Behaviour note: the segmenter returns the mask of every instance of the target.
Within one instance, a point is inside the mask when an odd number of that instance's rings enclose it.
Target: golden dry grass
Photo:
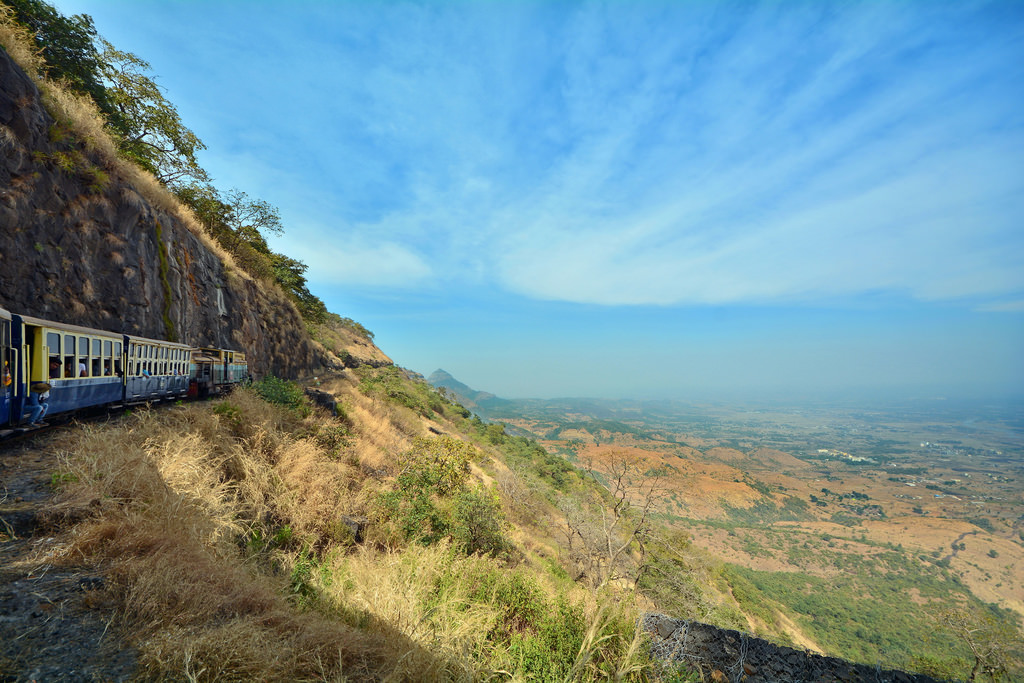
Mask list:
[[[0,4],[0,45],[17,64],[36,82],[40,79],[39,73],[45,62],[39,50],[35,48],[29,30],[14,21],[14,9]]]
[[[311,441],[290,439],[276,428],[300,419],[263,403],[245,391],[228,400],[240,413],[213,414],[209,406],[188,406],[153,412],[142,411],[116,425],[81,428],[57,444],[64,454],[64,479],[70,481],[54,514],[85,509],[93,514],[75,528],[64,551],[64,562],[93,561],[104,565],[121,608],[121,622],[136,636],[144,665],[158,677],[168,672],[185,672],[196,680],[224,679],[283,680],[294,678],[381,678],[387,673],[385,638],[294,607],[288,600],[288,582],[247,564],[237,542],[272,519],[314,535],[322,521],[352,508],[333,485],[346,477],[350,466],[328,460]],[[308,418],[310,430],[322,418]],[[317,499],[307,488],[325,492]]]
[[[521,664],[489,638],[504,606],[491,594],[480,592],[481,576],[501,576],[508,569],[490,558],[463,555],[446,544],[385,548],[369,543],[352,547],[351,537],[336,533],[339,517],[372,514],[372,499],[385,483],[360,457],[405,449],[408,437],[394,430],[393,413],[353,390],[353,381],[339,378],[332,383],[344,398],[353,433],[350,444],[332,452],[320,446],[318,434],[340,424],[323,414],[304,415],[262,402],[251,390],[241,390],[221,401],[140,411],[115,423],[71,429],[52,442],[64,462],[58,478],[66,482],[52,516],[82,520],[67,533],[47,560],[100,566],[108,578],[106,591],[118,606],[118,620],[139,650],[143,678],[201,680],[521,680]],[[611,664],[605,651],[609,638],[622,639],[613,628],[607,601],[549,574],[534,555],[521,566],[550,602],[559,594],[583,606],[590,629],[576,657],[574,679],[592,679],[599,665],[630,677],[640,665],[639,642],[617,647]],[[635,607],[627,604],[614,612],[619,623],[629,623]],[[555,549],[531,544],[550,557]],[[383,455],[374,464],[389,466]]]

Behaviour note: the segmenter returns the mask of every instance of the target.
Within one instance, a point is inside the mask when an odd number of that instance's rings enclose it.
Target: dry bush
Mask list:
[[[229,399],[254,415],[215,413],[210,404],[138,412],[114,425],[80,428],[56,444],[64,453],[65,467],[59,478],[67,483],[59,507],[91,510],[95,514],[72,530],[64,561],[92,560],[106,567],[111,589],[122,607],[121,622],[136,638],[144,667],[155,677],[187,673],[199,680],[223,679],[286,680],[297,678],[380,678],[386,665],[382,655],[385,638],[297,609],[287,599],[291,589],[283,578],[261,575],[247,565],[238,543],[263,515],[304,514],[292,522],[313,526],[313,512],[302,509],[294,498],[305,485],[329,489],[338,477],[319,468],[314,446],[279,433],[273,425],[294,423],[298,418],[257,401],[242,391]],[[267,423],[257,426],[248,420],[261,414]],[[314,512],[327,515],[330,505],[321,504]],[[236,422],[239,417],[248,425],[244,430]]]
[[[285,491],[276,504],[279,518],[286,520],[298,538],[308,545],[321,545],[328,540],[336,540],[336,522],[339,517],[361,512],[362,498],[358,491],[360,478],[356,469],[345,463],[327,459],[322,449],[310,441],[304,440],[289,445],[282,450],[275,470]]]
[[[45,63],[40,50],[35,47],[29,30],[15,21],[13,9],[4,5],[0,5],[0,45],[17,64],[36,82],[40,81],[40,71]]]
[[[457,557],[445,542],[431,547],[413,545],[399,552],[386,552],[364,547],[353,555],[331,557],[328,566],[332,580],[321,588],[326,599],[353,619],[365,621],[368,630],[381,633],[402,633],[405,639],[388,641],[395,647],[388,652],[388,658],[397,663],[392,675],[398,679],[437,680],[472,680],[480,678],[486,657],[487,637],[500,614],[493,602],[470,598],[475,587],[469,578],[482,574],[488,562],[480,557]]]

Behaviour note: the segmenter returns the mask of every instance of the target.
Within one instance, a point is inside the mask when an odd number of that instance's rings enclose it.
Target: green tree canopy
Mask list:
[[[99,64],[113,114],[108,119],[108,125],[117,138],[122,154],[147,169],[163,184],[172,185],[186,180],[209,181],[208,173],[200,167],[195,154],[206,147],[195,133],[183,124],[174,105],[164,97],[162,88],[146,74],[151,68],[148,62],[131,53],[119,50],[100,36],[98,40],[102,47]]]

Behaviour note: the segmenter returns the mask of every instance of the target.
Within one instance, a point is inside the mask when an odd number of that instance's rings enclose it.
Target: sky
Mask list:
[[[279,207],[286,232],[270,246],[307,264],[309,287],[335,312],[363,323],[397,364],[426,375],[441,367],[472,387],[507,397],[683,398],[868,393],[884,396],[1001,396],[1024,393],[1024,2],[922,1],[612,2],[458,2],[163,0],[57,0],[62,14],[88,13],[105,39],[147,60],[167,97],[208,147],[199,157],[218,188],[242,190]]]

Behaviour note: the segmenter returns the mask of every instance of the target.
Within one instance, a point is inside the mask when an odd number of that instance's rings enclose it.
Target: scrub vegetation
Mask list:
[[[137,411],[115,423],[69,430],[52,443],[64,462],[53,480],[60,489],[59,509],[92,511],[66,535],[57,562],[99,565],[109,578],[106,593],[118,607],[116,623],[138,649],[147,677],[362,680],[367,679],[426,679],[640,680],[648,674],[644,639],[636,630],[638,610],[650,604],[628,584],[599,583],[599,575],[570,576],[572,562],[562,542],[564,521],[555,502],[568,496],[593,506],[608,495],[589,478],[525,439],[505,436],[394,367],[327,379],[324,387],[341,399],[344,420],[307,404],[298,386],[272,377],[215,402]],[[642,562],[629,538],[611,535],[634,551],[616,561],[625,575]]]

